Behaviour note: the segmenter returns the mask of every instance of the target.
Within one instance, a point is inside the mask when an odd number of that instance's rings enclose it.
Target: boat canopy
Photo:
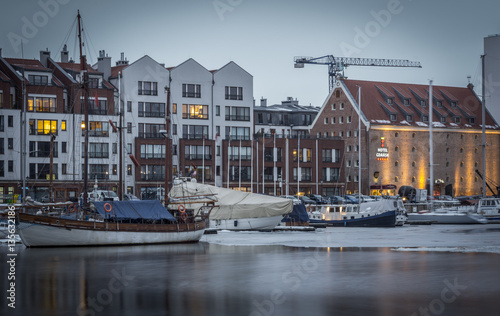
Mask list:
[[[162,204],[157,200],[131,200],[129,201],[123,201],[93,202],[99,214],[103,217],[108,217],[110,216],[119,220],[133,219],[131,220],[144,219],[157,220],[164,219],[172,221],[177,221]]]
[[[282,222],[309,222],[309,217],[306,208],[304,204],[295,204],[297,205],[293,205],[293,209],[292,212],[285,217],[283,218]]]
[[[250,218],[269,217],[288,214],[292,211],[293,205],[292,200],[271,196],[240,191],[192,182],[183,182],[173,186],[169,194],[169,201],[173,201],[184,204],[187,208],[196,208],[202,206],[197,200],[201,197],[216,197],[215,205],[210,214],[210,220],[218,220]]]

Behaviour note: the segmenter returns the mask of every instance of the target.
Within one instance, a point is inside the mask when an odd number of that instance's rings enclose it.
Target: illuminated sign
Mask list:
[[[380,146],[381,147],[377,148],[376,156],[377,160],[381,161],[385,161],[388,160],[389,156],[389,152],[387,147],[385,145],[385,138],[383,137],[381,137],[381,141]]]

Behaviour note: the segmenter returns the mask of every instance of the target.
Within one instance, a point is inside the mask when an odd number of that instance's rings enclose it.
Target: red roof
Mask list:
[[[67,71],[79,72],[81,71],[81,67],[80,63],[59,62],[58,62],[57,64],[62,68]],[[88,73],[96,73],[94,74],[100,73],[100,72],[92,68],[91,66],[87,64],[87,69]]]
[[[10,65],[25,69],[26,70],[43,71],[50,72],[52,71],[48,68],[44,67],[38,60],[32,59],[9,58],[8,58],[4,58]]]
[[[426,126],[428,122],[423,122],[423,115],[429,116],[428,97],[429,86],[425,85],[399,83],[367,81],[344,79],[342,80],[352,96],[357,96],[358,86],[361,86],[362,100],[361,108],[365,116],[372,124],[408,126]],[[466,87],[433,86],[433,94],[434,98],[433,111],[446,117],[446,121],[440,123],[440,118],[433,115],[434,126],[452,128],[481,128],[481,102],[472,90]],[[487,114],[486,121],[487,128],[500,129],[491,116]],[[414,113],[411,123],[406,121],[407,115]],[[396,121],[391,121],[391,114],[397,114]],[[438,100],[442,102],[442,107],[438,108],[435,104]],[[388,103],[387,97],[394,98],[392,104]],[[425,106],[421,106],[420,100],[426,101]],[[408,105],[404,105],[405,99],[410,101]]]

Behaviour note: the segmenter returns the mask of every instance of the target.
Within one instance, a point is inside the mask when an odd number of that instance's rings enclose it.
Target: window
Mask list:
[[[226,86],[225,89],[225,99],[228,100],[243,100],[243,89],[242,87]]]
[[[185,148],[184,156],[186,160],[201,160],[205,159],[207,160],[211,160],[211,146],[190,145],[186,145]],[[232,147],[233,150],[236,147]]]
[[[219,116],[220,116],[220,105],[216,105],[216,114],[214,115]]]
[[[424,122],[428,122],[428,115],[422,115],[422,121]]]
[[[4,117],[2,114],[0,117],[0,131],[4,131]]]
[[[399,166],[399,161],[395,161],[395,166]]]
[[[109,144],[107,143],[89,143],[89,150],[88,148],[89,153],[88,154],[89,158],[109,158]],[[85,150],[85,143],[82,143],[82,157]]]
[[[207,119],[209,118],[208,113],[208,105],[201,105],[183,104],[182,107],[183,111],[182,116],[183,119]]]
[[[336,110],[336,105],[334,102],[331,106],[332,111],[335,110]]]
[[[141,117],[164,117],[165,115],[165,103],[158,103],[142,102],[138,102],[138,116]]]
[[[456,116],[454,118],[454,122],[458,124],[461,122],[461,121],[460,117]]]
[[[61,131],[66,131],[66,120],[62,120],[61,123]]]
[[[325,117],[324,120],[324,124],[328,124],[328,117]]]
[[[31,112],[35,111],[38,112],[56,112],[56,98],[42,97],[28,97],[28,99],[27,110]]]
[[[208,126],[198,125],[182,125],[183,133],[182,138],[187,139],[203,139],[203,137],[208,137]]]
[[[127,167],[127,175],[132,175],[132,165],[128,164]]]
[[[341,116],[339,118],[339,124],[343,124],[344,120],[344,118],[345,117]]]
[[[88,81],[88,88],[93,88],[91,89],[99,88],[99,78],[89,78]]]
[[[336,92],[336,98],[340,98],[341,94],[341,93],[340,89],[338,89],[334,92]]]
[[[112,152],[113,154],[117,154],[118,150],[117,149],[118,145],[115,141],[113,144],[112,142]]]
[[[395,148],[395,152],[399,151],[399,146],[396,146]]]
[[[409,103],[409,99],[404,99],[403,102],[404,105],[409,105],[410,101]]]
[[[172,135],[177,135],[177,124],[172,124]]]
[[[342,103],[344,102],[340,103],[340,105],[339,109],[342,110],[344,109],[344,103]]]
[[[138,94],[141,95],[152,95],[156,96],[158,95],[157,82],[139,81],[138,82]]]
[[[140,157],[143,159],[164,159],[165,157],[165,151],[166,145],[154,144],[141,144],[140,151]]]
[[[127,112],[132,112],[132,101],[127,101]]]
[[[425,107],[426,107],[426,101],[424,100],[420,100],[420,106]]]
[[[13,127],[13,117],[14,116],[10,115],[8,117],[8,127]]]
[[[390,117],[391,122],[392,121],[396,121],[397,119],[397,114],[391,114]]]
[[[108,111],[107,99],[98,99],[96,104],[96,97],[92,97],[90,98],[89,98],[87,103],[88,105],[88,112],[89,114],[100,115],[106,115]],[[84,114],[84,108],[83,103],[84,101],[82,97],[81,102],[82,103],[81,110],[81,114]]]
[[[475,124],[475,118],[469,118],[468,121],[470,124]]]
[[[14,163],[13,160],[8,160],[8,172],[13,172],[14,166],[13,168]]]
[[[300,167],[300,177],[301,178],[297,179],[297,168],[294,168],[293,171],[293,180],[295,181],[299,180],[300,181],[311,181],[312,179],[312,168],[306,167]]]
[[[351,132],[349,129],[346,133],[346,137],[348,138],[351,137]]]
[[[3,94],[0,90],[0,108],[3,108]]]
[[[457,102],[456,101],[452,101],[451,103],[451,107],[454,108],[458,107],[457,106]]]
[[[447,122],[446,121],[446,117],[442,116],[440,118],[440,122],[443,123]]]
[[[108,137],[109,135],[109,122],[90,121],[89,124],[88,130],[89,136],[94,137]],[[82,136],[84,136],[83,132],[82,131]],[[84,122],[82,122],[83,126]]]
[[[67,153],[67,142],[62,142],[61,145],[61,152],[63,153]]]
[[[48,76],[38,75],[28,75],[28,79],[31,85],[48,85]]]
[[[2,160],[0,160],[0,177],[4,177],[5,176],[4,171],[4,161]],[[3,189],[3,187],[0,188]]]
[[[442,108],[443,107],[442,102],[443,101],[436,101],[436,105],[438,108]]]
[[[177,103],[173,103],[172,106],[172,112],[173,114],[177,114]]]
[[[347,123],[351,123],[352,121],[352,117],[351,116],[347,116]]]
[[[337,117],[332,117],[331,120],[331,124],[335,124],[336,118]]]
[[[113,164],[112,167],[112,173],[113,175],[117,175],[117,164]]]
[[[57,120],[34,120],[30,119],[29,122],[29,134],[32,135],[39,135],[56,134],[57,136]]]
[[[66,175],[67,173],[67,165],[68,164],[64,163],[62,165],[62,171],[61,169],[62,174]]]
[[[4,154],[5,153],[4,150],[4,138],[0,138],[0,154]]]
[[[201,85],[197,84],[182,84],[182,97],[193,98],[201,98]]]
[[[106,164],[89,164],[88,178],[91,179],[96,179],[107,180],[109,175],[109,166]],[[83,166],[82,164],[82,168],[83,170]]]
[[[226,106],[226,110],[225,119],[227,121],[250,121],[250,108],[246,107],[230,107]],[[268,122],[271,122],[271,115],[269,112]]]
[[[164,130],[166,125],[162,124],[149,124],[139,123],[138,130],[138,134],[139,138],[161,138],[160,130]]]
[[[414,147],[412,147],[411,151],[414,152],[416,151],[416,148]]]
[[[177,155],[177,145],[175,144],[173,145],[172,146],[172,155]]]
[[[228,136],[230,140],[250,140],[250,128],[248,127],[234,127],[226,126],[226,139]]]
[[[393,99],[391,98],[387,98],[387,100],[386,100],[388,105],[392,105],[393,103]]]
[[[131,122],[127,122],[127,133],[132,133],[132,124]]]

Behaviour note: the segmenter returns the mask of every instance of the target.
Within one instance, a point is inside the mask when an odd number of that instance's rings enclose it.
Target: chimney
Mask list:
[[[121,58],[120,60],[116,62],[116,66],[124,65],[128,65],[128,60],[126,60],[126,58],[124,56],[124,52],[121,52]]]
[[[61,52],[61,62],[67,63],[68,62],[68,58],[69,52],[67,50],[67,46],[66,43],[63,47],[63,50]]]
[[[50,51],[48,51],[48,47],[46,51],[40,51],[40,63],[45,67],[47,67],[48,64],[47,63],[48,58],[50,58]]]
[[[105,50],[100,50],[98,59],[97,66],[98,71],[103,73],[103,76],[105,80],[109,80],[109,78],[111,75],[111,57],[109,57],[105,54]]]
[[[267,107],[267,99],[266,99],[262,97],[261,96],[260,102],[260,106],[263,107]]]

